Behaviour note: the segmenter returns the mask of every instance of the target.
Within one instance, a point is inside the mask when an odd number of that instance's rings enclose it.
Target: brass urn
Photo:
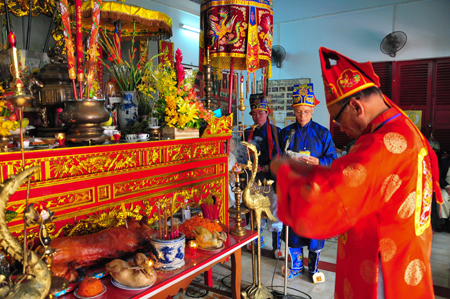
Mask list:
[[[103,144],[109,137],[103,134],[104,129],[101,124],[109,119],[110,115],[105,106],[105,100],[101,99],[87,99],[77,100],[71,99],[64,102],[64,109],[59,115],[59,119],[66,125],[70,127],[66,135],[66,142],[70,144],[84,145],[97,144]]]
[[[62,107],[65,100],[74,98],[72,84],[68,74],[68,66],[63,64],[55,64],[51,63],[46,65],[40,70],[39,77],[44,84],[44,87],[40,91],[41,95],[40,96],[41,105],[49,107],[50,106]]]
[[[66,64],[56,63],[50,63],[41,68],[38,78],[43,82],[44,86],[39,91],[38,103],[39,109],[39,114],[42,124],[42,126],[38,128],[38,137],[52,137],[59,133],[65,133],[68,129],[59,125],[57,118],[57,109],[63,107],[64,101],[74,98],[72,83],[68,74],[68,67]]]

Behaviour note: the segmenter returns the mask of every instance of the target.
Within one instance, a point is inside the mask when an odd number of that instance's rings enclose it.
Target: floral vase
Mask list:
[[[162,240],[155,237],[150,238],[151,246],[152,244],[150,253],[154,261],[154,268],[158,270],[167,270],[165,271],[175,270],[185,265],[185,235],[181,233],[178,238],[171,240]]]
[[[123,97],[123,102],[119,105],[118,109],[118,113],[119,125],[120,130],[124,130],[128,124],[134,124],[138,119],[138,105],[136,104],[137,98],[136,91],[122,91]]]

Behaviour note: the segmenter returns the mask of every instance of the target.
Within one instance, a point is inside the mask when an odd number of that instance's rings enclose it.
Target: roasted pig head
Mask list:
[[[128,224],[128,229],[124,227],[116,227],[107,229],[91,235],[67,237],[63,237],[52,240],[51,246],[57,250],[53,258],[53,265],[52,270],[56,276],[67,277],[71,282],[76,281],[78,274],[76,270],[80,268],[98,264],[102,266],[113,259],[122,257],[141,249],[146,249],[150,248],[150,237],[155,231],[141,221],[130,221]]]

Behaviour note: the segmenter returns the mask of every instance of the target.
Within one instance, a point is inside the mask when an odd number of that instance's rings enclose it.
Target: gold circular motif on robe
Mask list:
[[[394,241],[390,238],[384,238],[380,240],[379,252],[380,250],[381,259],[383,262],[387,262],[391,260],[394,256],[396,253],[397,247]]]
[[[381,188],[381,194],[384,194],[384,198],[385,202],[388,202],[397,189],[399,188],[402,182],[402,181],[399,176],[395,174],[391,174],[385,179]]]
[[[352,287],[348,279],[346,277],[344,280],[344,284],[343,288],[344,298],[347,299],[353,299],[354,294],[353,291]]]
[[[415,286],[419,284],[422,280],[426,271],[426,267],[424,262],[419,259],[415,259],[409,263],[406,269],[404,277],[406,283],[411,286]]]
[[[414,213],[416,205],[416,193],[414,190],[413,192],[409,194],[405,201],[403,202],[398,211],[398,214],[400,218],[404,219],[408,218]]]
[[[370,260],[365,260],[361,263],[360,268],[360,275],[362,276],[363,280],[370,284],[375,284],[378,280],[378,268],[375,262],[374,262]]]
[[[357,187],[363,184],[366,179],[367,175],[367,171],[365,167],[357,162],[346,167],[343,171],[343,178],[346,185],[350,187]]]
[[[407,147],[407,142],[406,138],[402,135],[398,133],[394,132],[388,132],[384,137],[384,143],[388,151],[389,151],[395,154],[399,154],[403,152]]]

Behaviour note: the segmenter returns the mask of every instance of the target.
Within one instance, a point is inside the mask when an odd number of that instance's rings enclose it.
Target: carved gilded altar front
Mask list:
[[[186,198],[192,206],[197,206],[214,195],[221,207],[220,214],[222,222],[227,223],[228,195],[228,160],[225,150],[225,142],[232,136],[223,135],[214,137],[192,139],[131,143],[29,151],[25,152],[26,167],[37,165],[42,168],[32,178],[29,202],[39,206],[49,208],[56,213],[55,227],[49,228],[51,236],[55,237],[63,233],[68,234],[70,230],[79,228],[75,225],[87,220],[87,216],[101,229],[117,225],[124,221],[120,213],[120,204],[125,203],[128,216],[139,219],[146,215],[151,223],[156,221],[156,202],[169,203],[174,199],[172,214],[180,209]],[[12,233],[20,233],[23,228],[23,212],[25,208],[26,187],[24,184],[9,200],[7,207],[14,215],[8,224]],[[21,160],[19,151],[11,153],[0,153],[0,182],[21,170]],[[30,228],[30,235],[34,233],[34,228]],[[81,231],[84,226],[79,224]]]

